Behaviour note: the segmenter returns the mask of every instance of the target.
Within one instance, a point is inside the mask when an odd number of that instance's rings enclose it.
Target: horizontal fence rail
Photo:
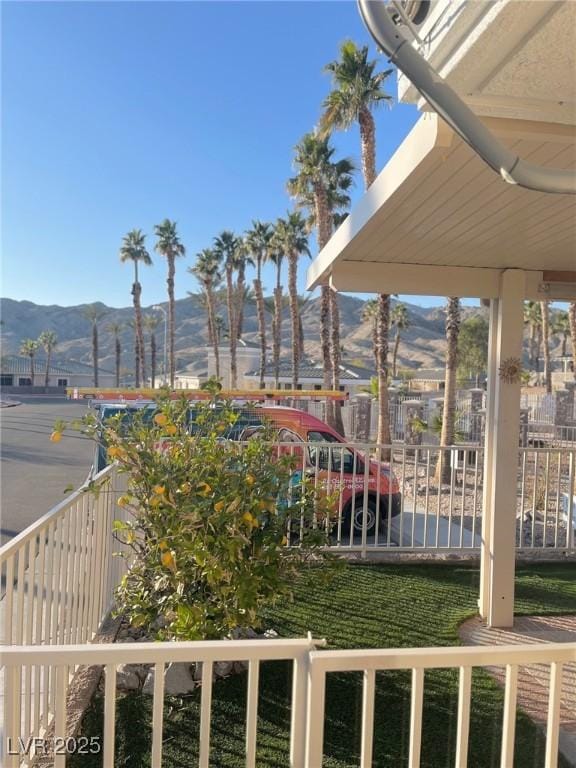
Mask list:
[[[154,670],[151,763],[155,768],[161,768],[163,746],[164,674],[167,663],[202,663],[202,678],[199,723],[199,767],[206,768],[210,765],[213,665],[220,661],[248,661],[245,718],[245,766],[255,768],[258,730],[259,671],[261,662],[293,661],[290,731],[290,767],[295,768],[321,768],[324,761],[324,731],[327,676],[332,673],[355,672],[363,675],[359,766],[371,768],[373,761],[376,673],[387,670],[405,670],[411,673],[411,709],[408,729],[409,767],[415,768],[420,764],[426,671],[438,669],[452,669],[459,671],[457,730],[455,766],[465,768],[468,764],[468,742],[472,695],[472,670],[477,667],[506,668],[502,722],[501,766],[513,765],[519,668],[535,665],[548,669],[548,703],[546,733],[545,768],[557,766],[561,704],[563,693],[576,671],[576,643],[500,646],[399,649],[313,650],[325,641],[307,639],[294,639],[108,644],[7,648],[1,658],[7,681],[3,764],[10,768],[21,765],[27,758],[18,750],[18,735],[23,716],[21,704],[22,692],[18,684],[26,669],[42,666],[50,669],[56,682],[58,707],[56,713],[53,743],[66,742],[68,675],[69,668],[90,665],[103,667],[105,672],[103,737],[98,746],[105,766],[113,766],[116,707],[116,671],[119,664],[133,663],[150,665]],[[65,754],[55,754],[53,766],[63,768],[66,758]]]
[[[105,672],[103,741],[98,743],[106,768],[114,766],[114,743],[116,699],[116,670],[120,663],[150,664],[154,671],[151,765],[158,768],[162,765],[164,678],[166,664],[200,662],[202,666],[200,718],[199,768],[207,768],[210,764],[210,729],[213,673],[213,665],[218,662],[248,662],[246,721],[245,729],[246,739],[245,766],[255,768],[260,662],[293,661],[290,743],[290,767],[302,768],[304,761],[309,652],[314,648],[325,644],[324,640],[313,640],[310,635],[303,639],[281,639],[77,645],[53,647],[21,647],[4,649],[0,657],[7,680],[5,695],[4,765],[8,768],[20,766],[27,756],[17,753],[25,740],[18,741],[27,706],[19,683],[27,671],[38,667],[47,668],[54,680],[57,704],[53,743],[66,743],[66,704],[71,668],[89,665],[103,666]],[[54,754],[54,768],[65,768],[66,754]],[[39,692],[31,691],[30,702],[34,702]]]
[[[506,668],[501,755],[501,767],[508,768],[514,764],[514,750],[518,668],[530,665],[545,665],[549,668],[548,707],[546,734],[545,768],[556,768],[558,761],[558,749],[563,672],[570,665],[570,678],[572,686],[576,661],[576,642],[541,645],[404,649],[316,651],[310,652],[305,768],[321,768],[324,762],[324,716],[326,700],[326,678],[329,673],[358,672],[363,674],[363,685],[360,752],[360,768],[371,768],[373,761],[375,693],[375,677],[377,672],[388,670],[405,670],[411,672],[411,701],[408,740],[409,748],[408,766],[414,768],[420,765],[423,721],[422,722],[425,671],[435,669],[453,669],[459,671],[459,684],[455,767],[462,768],[468,766],[468,744],[472,688],[472,669],[476,667],[502,667]]]
[[[41,646],[86,643],[91,641],[112,606],[114,593],[126,566],[124,559],[113,555],[123,548],[112,536],[112,520],[123,513],[115,502],[126,478],[118,475],[115,467],[108,467],[88,486],[74,493],[0,549],[0,569],[2,589],[0,600],[0,623],[3,645]],[[24,703],[21,737],[27,738],[47,728],[55,713],[58,700],[54,671],[40,665],[27,669],[24,675],[13,682],[21,691]]]

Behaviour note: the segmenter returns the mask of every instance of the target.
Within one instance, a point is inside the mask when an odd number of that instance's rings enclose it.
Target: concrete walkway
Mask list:
[[[464,645],[490,645],[554,643],[565,642],[576,643],[576,616],[527,617],[516,617],[513,628],[509,629],[488,628],[478,616],[468,620],[460,628],[459,633]],[[549,665],[536,664],[519,668],[518,679],[518,706],[539,726],[545,729],[548,709],[548,684],[550,672]],[[564,664],[563,673],[560,720],[559,749],[572,766],[576,766],[576,663]],[[505,669],[501,667],[489,667],[485,669],[503,686],[505,679]]]

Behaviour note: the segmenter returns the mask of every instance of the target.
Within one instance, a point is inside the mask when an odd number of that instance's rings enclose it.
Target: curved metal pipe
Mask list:
[[[395,65],[403,72],[432,107],[481,158],[507,182],[540,192],[563,194],[576,194],[576,171],[547,168],[524,161],[504,146],[484,125],[481,121],[456,93],[412,46],[392,20],[385,4],[379,0],[358,0],[359,11],[365,25],[376,43]]]

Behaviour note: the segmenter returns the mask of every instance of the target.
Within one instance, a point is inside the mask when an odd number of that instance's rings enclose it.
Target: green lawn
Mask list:
[[[329,588],[298,590],[294,603],[270,610],[265,622],[285,637],[303,636],[309,629],[317,637],[326,637],[331,648],[442,646],[458,644],[457,627],[462,620],[476,612],[479,572],[473,567],[420,564],[391,566],[350,565],[340,572]],[[361,674],[341,674],[328,676],[324,767],[345,768],[358,765],[361,715]],[[378,674],[375,728],[374,767],[398,768],[407,764],[410,704],[410,672],[391,672]],[[288,740],[291,669],[287,663],[268,663],[261,667],[257,766],[264,768],[288,766]],[[439,670],[426,673],[423,725],[422,768],[449,768],[454,762],[456,732],[457,672]],[[552,614],[576,612],[576,565],[533,565],[517,570],[516,611],[521,614]],[[234,768],[243,765],[246,675],[235,676],[214,685],[211,767]],[[473,678],[469,765],[473,768],[499,766],[503,694],[489,676],[478,669]],[[117,710],[116,766],[149,767],[151,698],[128,694],[118,699]],[[199,694],[183,699],[165,701],[164,764],[167,768],[187,768],[197,764],[197,742],[199,715]],[[530,768],[543,765],[544,737],[521,712],[517,719],[515,767]],[[101,733],[102,701],[97,697],[83,722],[83,732],[89,735]],[[72,767],[89,768],[102,765],[96,757],[84,756],[68,762]]]

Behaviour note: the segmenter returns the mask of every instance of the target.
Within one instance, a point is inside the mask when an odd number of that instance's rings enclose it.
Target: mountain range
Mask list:
[[[24,338],[36,339],[44,330],[54,331],[59,341],[53,356],[55,362],[77,361],[91,364],[91,324],[84,314],[88,305],[64,307],[0,298],[2,355],[17,354]],[[399,367],[421,368],[443,368],[445,349],[444,312],[442,308],[424,308],[414,304],[407,304],[410,326],[402,332],[398,358]],[[206,347],[208,338],[205,310],[202,295],[191,295],[176,301],[176,346],[177,368],[199,373],[206,370]],[[339,293],[341,327],[342,361],[373,368],[371,322],[361,320],[365,300]],[[99,362],[102,369],[114,370],[114,338],[108,327],[114,323],[121,323],[122,367],[133,368],[133,329],[128,325],[133,319],[133,307],[115,308],[96,303],[103,316],[99,323]],[[320,360],[319,326],[320,298],[309,298],[301,312],[305,343],[305,354],[312,359]],[[249,301],[245,307],[243,340],[258,343],[256,306]],[[285,308],[283,315],[282,356],[290,356],[291,340],[289,310]],[[163,314],[146,306],[142,314],[157,314],[161,320],[156,331],[158,358],[162,356],[164,327]],[[488,311],[480,308],[462,307],[462,319]],[[271,315],[267,313],[267,334],[271,343]],[[552,340],[552,352],[559,351],[559,340]],[[220,304],[218,310],[225,318],[225,306]]]

